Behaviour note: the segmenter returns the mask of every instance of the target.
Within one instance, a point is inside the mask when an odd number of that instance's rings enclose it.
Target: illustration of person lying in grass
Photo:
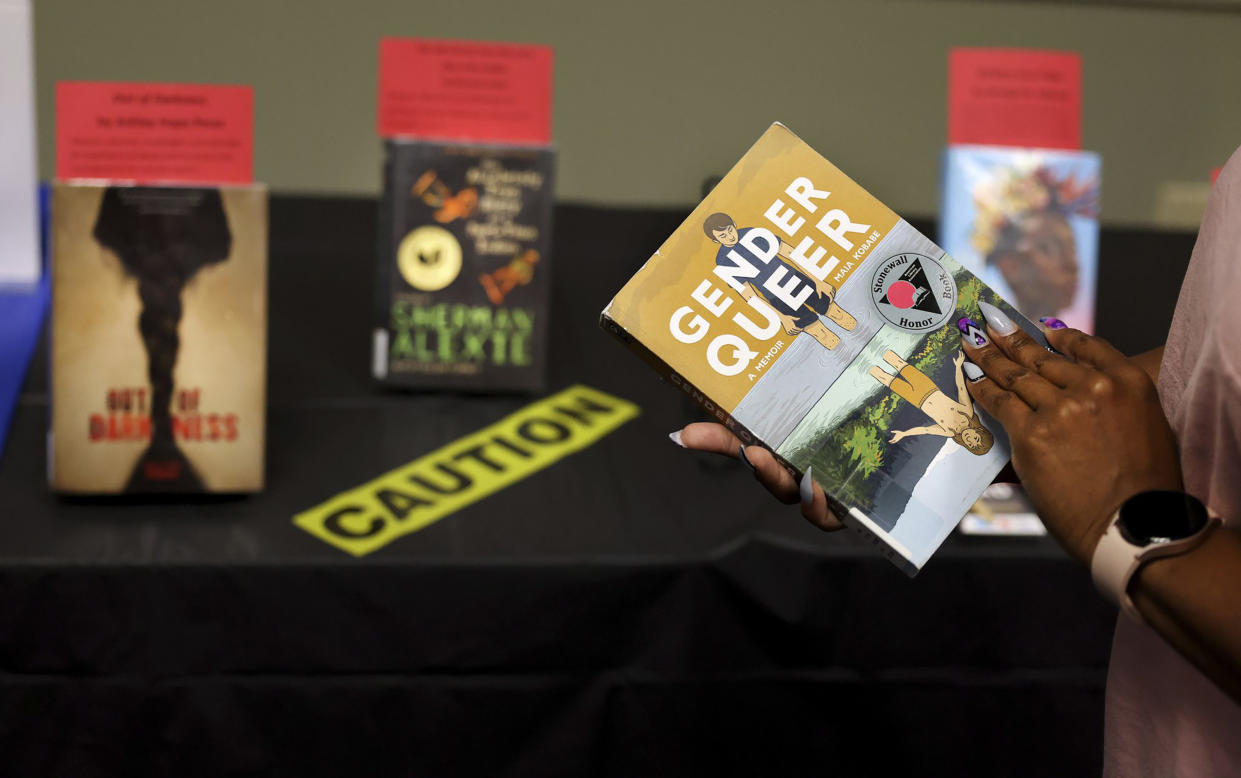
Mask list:
[[[919,435],[936,435],[950,438],[973,454],[981,456],[990,450],[994,442],[993,434],[983,426],[966,388],[962,367],[965,357],[960,351],[954,360],[958,400],[954,400],[941,391],[928,376],[908,363],[892,350],[886,350],[883,360],[897,370],[897,375],[888,374],[881,366],[872,366],[869,374],[900,397],[916,407],[932,420],[934,424],[893,432],[890,443],[895,443],[904,438]]]

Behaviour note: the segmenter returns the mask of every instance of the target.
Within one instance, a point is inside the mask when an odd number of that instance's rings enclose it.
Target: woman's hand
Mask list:
[[[908,435],[907,431],[893,431],[889,443],[893,444],[898,442]]]
[[[975,402],[1003,425],[1013,445],[1012,465],[1049,531],[1072,556],[1087,565],[1112,513],[1130,496],[1149,489],[1183,489],[1175,438],[1161,408],[1155,387],[1146,374],[1106,341],[1072,329],[1047,329],[1047,339],[1063,356],[1051,353],[1028,336],[997,308],[982,303],[991,341],[979,347],[968,340],[963,344],[971,361],[985,374],[968,385]]]
[[[741,461],[753,472],[754,476],[776,499],[788,505],[800,503],[802,515],[815,526],[825,531],[839,530],[843,526],[828,506],[823,489],[811,478],[808,470],[800,485],[784,468],[769,451],[759,445],[745,447],[737,437],[720,423],[691,423],[670,436],[673,441],[684,448],[715,453]]]

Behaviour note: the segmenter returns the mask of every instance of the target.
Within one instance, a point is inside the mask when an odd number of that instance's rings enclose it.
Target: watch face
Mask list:
[[[1201,531],[1208,523],[1208,512],[1201,502],[1190,495],[1173,491],[1150,491],[1136,495],[1125,502],[1120,510],[1117,525],[1127,541],[1138,546],[1177,541],[1190,537]]]

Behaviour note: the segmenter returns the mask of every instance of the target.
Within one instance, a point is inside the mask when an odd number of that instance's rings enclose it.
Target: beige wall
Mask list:
[[[252,84],[256,89],[256,175],[278,191],[373,194],[379,187],[379,145],[374,135],[376,44],[382,34],[549,43],[556,48],[555,133],[560,151],[558,198],[615,204],[685,206],[695,200],[703,176],[725,171],[773,119],[783,121],[897,210],[915,216],[936,210],[939,155],[944,139],[947,49],[954,45],[1030,46],[1079,50],[1085,58],[1085,144],[1104,156],[1104,220],[1113,223],[1193,223],[1199,215],[1208,173],[1241,144],[1241,13],[1161,10],[1057,3],[785,0],[781,2],[626,0],[620,2],[340,0],[186,0],[35,0],[41,175],[52,173],[53,83],[62,79],[197,81]]]

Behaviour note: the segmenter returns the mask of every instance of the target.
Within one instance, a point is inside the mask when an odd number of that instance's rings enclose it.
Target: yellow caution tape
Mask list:
[[[583,385],[577,385],[524,407],[502,420],[294,516],[293,523],[322,540],[356,556],[366,555],[402,536],[417,531],[596,442],[640,412],[636,405]]]

